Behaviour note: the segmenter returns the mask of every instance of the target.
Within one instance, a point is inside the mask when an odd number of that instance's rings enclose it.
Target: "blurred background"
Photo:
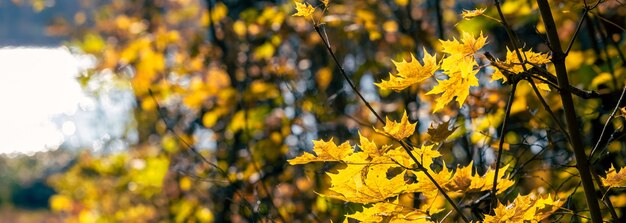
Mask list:
[[[0,0],[0,222],[244,222],[249,221],[320,222],[337,221],[360,207],[317,196],[329,186],[322,171],[332,169],[330,164],[290,167],[286,160],[312,149],[312,140],[354,141],[360,133],[381,143],[391,142],[370,128],[379,125],[342,79],[309,18],[291,17],[295,13],[293,1],[211,0]],[[473,163],[483,172],[494,159],[492,145],[497,142],[508,88],[490,80],[493,70],[486,68],[479,73],[481,88],[473,88],[464,107],[452,102],[443,112],[432,114],[432,103],[438,95],[424,95],[436,84],[434,80],[400,93],[381,90],[373,84],[395,72],[392,60],[423,56],[422,48],[434,53],[439,47],[439,39],[458,38],[460,30],[489,37],[485,50],[505,60],[507,36],[499,23],[490,17],[497,17],[492,1],[446,0],[331,1],[329,10],[323,15],[320,1],[307,1],[318,9],[313,19],[319,22],[343,66],[366,98],[383,115],[398,117],[406,110],[411,121],[418,121],[418,133],[411,140],[416,144],[423,142],[431,122],[449,121],[460,127],[441,150],[448,165]],[[617,102],[614,98],[624,81],[623,32],[625,10],[618,1],[608,1],[598,8],[604,19],[593,16],[585,23],[567,62],[574,83],[581,88],[604,91],[608,96],[581,104],[578,108],[585,122],[585,143],[596,142],[604,122]],[[529,85],[520,85],[512,113],[512,128],[506,136],[510,164],[529,157],[537,160],[522,175],[516,190],[523,191],[546,184],[537,177],[558,182],[567,176],[558,175],[572,159],[562,134],[556,129],[550,128],[552,120],[541,108]],[[504,1],[503,11],[527,49],[548,52],[534,2],[530,1]],[[575,30],[581,6],[567,1],[555,1],[556,18],[565,42]],[[607,150],[617,156],[601,156],[604,166],[623,166],[624,141],[617,138],[605,139]],[[486,14],[468,21],[460,16],[462,10],[488,7]],[[543,92],[557,114],[561,114],[558,94]],[[610,131],[618,131],[622,122],[612,125]],[[538,170],[543,165],[552,165],[554,169]],[[481,66],[489,62],[481,57]]]

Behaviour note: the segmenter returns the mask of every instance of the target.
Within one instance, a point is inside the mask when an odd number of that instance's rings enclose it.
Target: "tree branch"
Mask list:
[[[495,164],[496,164],[495,171],[495,175],[491,191],[492,198],[491,203],[492,205],[497,206],[498,201],[497,196],[497,185],[499,168],[499,164],[501,160],[503,149],[502,149],[504,142],[505,137],[504,136],[508,122],[508,118],[510,117],[511,108],[514,101],[514,98],[517,87],[518,81],[512,83],[511,92],[509,95],[509,98],[507,102],[505,114],[499,137],[500,137],[499,142],[498,151]]]
[[[553,51],[552,61],[556,70],[558,83],[561,88],[560,93],[565,114],[570,137],[576,160],[576,165],[580,175],[584,191],[592,222],[597,223],[603,222],[595,191],[593,180],[591,176],[589,163],[583,146],[581,134],[579,130],[579,125],[570,89],[565,62],[565,55],[562,50],[556,26],[552,14],[549,3],[545,0],[537,0],[541,16],[545,25],[548,38]]]

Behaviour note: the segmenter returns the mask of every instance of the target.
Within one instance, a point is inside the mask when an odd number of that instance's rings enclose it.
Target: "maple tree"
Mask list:
[[[94,86],[99,78],[112,79],[133,92],[137,106],[134,111],[136,135],[128,134],[130,151],[99,154],[81,153],[67,171],[48,178],[57,193],[50,200],[50,207],[69,221],[282,222],[310,221],[409,222],[460,222],[621,221],[626,207],[624,192],[624,164],[623,117],[618,111],[623,107],[624,66],[623,49],[623,8],[612,2],[542,1],[392,1],[218,1],[174,0],[170,1],[140,1],[84,2],[96,6],[97,10],[81,12],[88,22],[74,21],[71,45],[98,58],[95,68],[79,78],[85,86]]]

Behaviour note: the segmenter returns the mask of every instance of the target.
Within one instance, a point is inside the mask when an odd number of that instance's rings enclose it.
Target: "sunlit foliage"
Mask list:
[[[451,222],[467,220],[490,222],[585,221],[589,217],[570,139],[563,125],[565,121],[555,63],[564,62],[570,82],[587,156],[602,204],[614,206],[601,209],[605,220],[623,216],[626,204],[623,192],[624,156],[623,114],[614,111],[624,106],[618,99],[624,84],[623,31],[625,10],[617,4],[602,1],[589,6],[577,1],[550,2],[566,57],[558,57],[546,40],[546,29],[534,1],[505,1],[499,6],[490,1],[216,1],[182,0],[160,1],[83,1],[72,25],[70,47],[96,57],[96,67],[78,78],[86,86],[92,78],[103,76],[131,86],[137,103],[133,111],[135,136],[127,135],[128,151],[96,154],[82,152],[66,170],[47,179],[57,192],[50,200],[50,208],[70,222],[330,222]],[[37,10],[46,10],[37,3],[32,5]]]

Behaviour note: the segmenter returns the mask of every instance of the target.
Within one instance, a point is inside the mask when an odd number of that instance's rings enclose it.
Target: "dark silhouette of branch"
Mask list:
[[[498,201],[497,196],[497,185],[499,168],[499,164],[501,161],[503,151],[502,147],[503,147],[505,137],[506,129],[510,115],[512,105],[514,101],[514,98],[517,87],[518,82],[513,82],[507,103],[506,107],[505,114],[499,136],[500,137],[496,159],[495,175],[491,191],[492,199],[491,204],[497,206]]]
[[[581,134],[571,93],[565,63],[566,56],[562,50],[558,33],[552,14],[549,3],[545,0],[537,0],[543,22],[546,28],[546,32],[553,51],[552,61],[556,71],[558,83],[561,88],[560,93],[565,114],[570,137],[576,160],[576,166],[580,174],[583,187],[592,222],[597,223],[602,222],[602,217],[598,203],[598,200],[595,191],[593,180],[591,175],[589,162],[583,146]]]
[[[617,103],[612,112],[610,116],[605,123],[605,125],[604,125],[599,138],[591,152],[589,156],[589,160],[593,158],[593,156],[600,146],[602,139],[608,126],[614,117],[623,99],[626,92],[626,85],[623,89],[619,99],[618,99]]]
[[[434,2],[436,13],[437,26],[439,39],[444,39],[444,35],[445,35],[444,31],[443,22],[443,18],[441,6],[441,1],[439,0],[434,0]]]

